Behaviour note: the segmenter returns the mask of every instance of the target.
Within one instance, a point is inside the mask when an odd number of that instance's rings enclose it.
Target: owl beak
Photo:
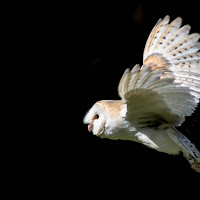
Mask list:
[[[88,127],[88,131],[91,132],[93,128],[93,124],[89,124]]]

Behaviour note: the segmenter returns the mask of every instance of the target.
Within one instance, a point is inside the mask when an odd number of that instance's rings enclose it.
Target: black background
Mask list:
[[[148,36],[158,19],[168,14],[172,20],[179,16],[183,18],[183,24],[191,24],[191,32],[200,32],[199,19],[200,21],[199,7],[195,4],[184,1],[180,4],[174,5],[163,2],[123,1],[112,3],[98,1],[92,2],[75,2],[71,5],[45,5],[41,11],[45,11],[40,22],[41,29],[44,30],[42,49],[38,48],[38,52],[44,52],[43,59],[41,66],[45,66],[45,82],[42,94],[50,94],[43,104],[47,109],[45,115],[49,115],[50,120],[46,123],[46,127],[38,137],[39,143],[37,154],[39,155],[36,164],[44,180],[54,187],[60,188],[58,193],[72,193],[73,197],[97,197],[104,198],[111,194],[112,198],[121,196],[124,200],[127,195],[131,198],[154,197],[162,198],[171,197],[193,199],[199,191],[199,174],[193,171],[185,159],[181,156],[173,156],[155,151],[144,146],[130,141],[115,141],[98,138],[87,131],[87,126],[83,124],[83,117],[89,109],[96,101],[105,99],[112,100],[118,99],[117,86],[125,68],[131,68],[138,63],[142,65],[143,50]],[[200,149],[200,128],[199,124],[200,118],[200,107],[191,117],[186,117],[186,122],[178,129],[184,134]]]

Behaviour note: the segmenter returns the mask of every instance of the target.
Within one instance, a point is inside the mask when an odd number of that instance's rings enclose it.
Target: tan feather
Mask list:
[[[158,69],[162,70],[163,68],[166,69],[169,67],[169,63],[167,59],[166,59],[160,54],[154,53],[156,54],[153,54],[146,58],[144,62],[143,67],[147,66],[151,66],[152,70]]]
[[[123,106],[123,102],[120,100],[104,100],[96,102],[96,104],[100,104],[103,105],[106,110],[107,114],[108,112],[110,116],[111,114],[113,118],[114,117],[121,116],[121,107]]]

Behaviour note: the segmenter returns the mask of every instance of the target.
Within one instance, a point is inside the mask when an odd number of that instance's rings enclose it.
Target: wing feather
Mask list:
[[[184,116],[188,116],[192,114],[199,101],[200,95],[200,44],[198,41],[200,37],[198,33],[189,34],[190,28],[192,28],[188,25],[181,27],[182,21],[180,17],[169,23],[169,16],[166,16],[163,20],[159,19],[150,34],[146,43],[143,56],[143,66],[136,65],[132,70],[126,70],[120,81],[118,89],[120,97],[127,103],[127,117],[139,124],[149,120],[157,119],[166,121],[175,126],[180,125],[184,120]]]
[[[152,52],[157,41],[163,30],[165,29],[166,25],[169,21],[169,17],[167,14],[163,20],[159,19],[157,23],[150,34],[145,47],[144,53],[144,57],[146,57],[146,53],[147,55],[150,54]]]
[[[127,76],[130,70],[128,69],[126,69],[122,77],[121,78],[118,88],[118,93],[121,98],[123,98],[124,94],[125,94],[124,90],[124,86],[126,81]]]

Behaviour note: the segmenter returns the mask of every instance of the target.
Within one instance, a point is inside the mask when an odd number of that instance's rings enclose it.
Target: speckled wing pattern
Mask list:
[[[181,27],[182,21],[180,17],[169,23],[169,16],[167,16],[162,19],[159,19],[149,36],[145,46],[143,58],[143,66],[136,65],[131,71],[128,68],[124,73],[119,83],[118,90],[119,95],[126,104],[127,102],[127,117],[133,121],[139,126],[145,122],[163,120],[174,126],[179,126],[184,120],[184,116],[190,116],[194,111],[199,101],[200,95],[200,52],[198,52],[200,48],[200,44],[198,41],[200,37],[198,33],[189,34],[190,26],[186,25]]]

